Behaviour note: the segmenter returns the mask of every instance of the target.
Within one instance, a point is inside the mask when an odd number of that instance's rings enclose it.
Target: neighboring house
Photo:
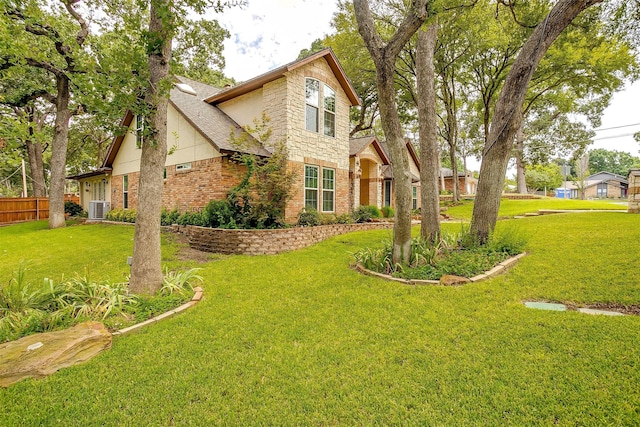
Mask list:
[[[362,205],[374,205],[379,207],[388,206],[394,206],[394,192],[393,169],[386,143],[379,141],[374,135],[358,138],[351,138],[350,143],[350,175],[352,179],[352,188],[350,200],[351,205],[355,208]],[[420,192],[420,169],[418,156],[411,143],[407,141],[406,145],[409,156],[410,169],[412,180],[412,208],[417,209],[421,207]]]
[[[203,208],[211,199],[224,199],[230,189],[239,182],[241,171],[231,158],[240,149],[229,143],[229,132],[239,134],[244,126],[251,125],[265,113],[269,118],[273,141],[284,141],[288,150],[288,166],[297,176],[293,197],[286,207],[286,220],[293,222],[302,209],[312,207],[321,212],[340,214],[351,211],[350,190],[353,186],[350,179],[349,109],[359,104],[359,99],[332,51],[326,49],[273,70],[233,87],[222,89],[181,77],[170,92],[167,127],[169,154],[166,161],[163,205],[169,209],[189,210]],[[101,169],[69,178],[80,181],[82,207],[91,213],[97,204],[112,208],[136,208],[141,154],[137,144],[142,136],[143,122],[128,112],[121,123],[129,131],[113,140]],[[242,149],[260,156],[270,156],[268,149],[255,141],[255,147]]]
[[[458,171],[458,179],[454,181],[452,169],[442,167],[440,170],[440,180],[441,190],[453,192],[454,182],[457,182],[459,194],[471,195],[476,193],[478,180],[473,177],[472,171],[461,172],[463,171]]]
[[[626,198],[628,190],[629,184],[625,177],[612,173],[603,171],[589,176],[582,182],[573,182],[567,181],[562,183],[561,187],[556,189],[556,197],[563,198],[580,199],[583,190],[585,199],[601,198]]]

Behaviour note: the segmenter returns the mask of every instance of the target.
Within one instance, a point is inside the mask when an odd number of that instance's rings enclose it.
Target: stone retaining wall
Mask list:
[[[354,231],[360,231],[393,228],[393,222],[372,222],[360,224],[339,224],[310,227],[295,227],[283,229],[254,230],[224,229],[218,229],[194,226],[183,226],[175,225],[171,227],[172,231],[181,233],[187,236],[191,247],[202,251],[225,254],[244,254],[251,255],[274,254],[303,248],[322,241],[333,236]]]

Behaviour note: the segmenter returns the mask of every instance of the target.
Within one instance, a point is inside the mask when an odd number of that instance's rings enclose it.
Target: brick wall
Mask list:
[[[224,199],[231,188],[236,185],[245,172],[246,168],[231,161],[226,156],[191,162],[191,169],[176,171],[175,165],[166,166],[167,177],[164,182],[162,205],[170,210],[176,208],[182,212],[192,209],[201,209],[211,200],[217,200]],[[112,180],[111,209],[123,208],[123,175],[113,175]],[[129,191],[129,208],[137,208],[139,172],[128,173]]]
[[[202,251],[225,254],[244,254],[251,255],[274,254],[303,248],[314,244],[336,235],[357,231],[392,228],[394,223],[386,222],[374,222],[361,224],[340,224],[311,227],[297,227],[284,229],[266,230],[240,230],[216,229],[193,226],[181,226],[175,225],[171,227],[173,231],[182,233],[188,237],[190,246]]]

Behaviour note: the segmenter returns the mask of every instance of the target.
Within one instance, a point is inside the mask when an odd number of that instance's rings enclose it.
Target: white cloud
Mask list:
[[[228,9],[215,17],[232,35],[225,43],[224,53],[226,61],[225,73],[239,81],[243,81],[295,60],[302,49],[310,47],[312,42],[330,32],[330,24],[333,13],[336,9],[335,0],[318,0],[314,1],[298,0],[248,0],[248,7]]]

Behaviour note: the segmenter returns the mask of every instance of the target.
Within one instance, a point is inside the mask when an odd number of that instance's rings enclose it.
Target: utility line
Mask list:
[[[630,124],[617,126],[606,128],[598,128],[592,130],[596,132],[623,128],[636,126],[640,125],[640,123],[632,123],[634,124]]]

